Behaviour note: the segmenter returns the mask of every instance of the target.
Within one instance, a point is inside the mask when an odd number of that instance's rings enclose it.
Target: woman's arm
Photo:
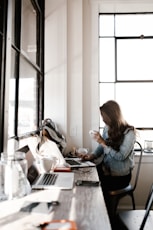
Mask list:
[[[134,148],[134,144],[136,140],[136,138],[134,130],[130,130],[124,135],[124,139],[120,147],[120,150],[118,151],[114,150],[113,148],[109,146],[105,146],[104,148],[104,152],[105,154],[109,154],[110,156],[116,160],[120,160],[118,161],[124,160],[126,159],[133,149]]]

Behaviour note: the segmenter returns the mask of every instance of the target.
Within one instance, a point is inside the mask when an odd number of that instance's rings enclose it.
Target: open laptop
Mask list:
[[[79,168],[90,167],[94,167],[95,165],[96,164],[90,161],[84,161],[80,158],[65,158],[65,160],[67,164],[70,168]]]
[[[35,164],[34,161],[35,161],[34,157],[28,145],[27,145],[15,151],[18,152],[23,152],[26,154],[26,158],[28,163],[28,172],[27,177],[31,185],[32,189],[56,189],[54,188],[63,189],[71,189],[73,188],[74,180],[74,173],[72,172],[63,172],[45,173],[40,174],[39,169]]]

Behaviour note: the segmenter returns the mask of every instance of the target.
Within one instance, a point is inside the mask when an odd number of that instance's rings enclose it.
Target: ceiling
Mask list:
[[[92,3],[97,4],[98,4],[99,10],[99,12],[108,12],[106,13],[113,12],[147,12],[153,12],[153,0],[90,0]]]

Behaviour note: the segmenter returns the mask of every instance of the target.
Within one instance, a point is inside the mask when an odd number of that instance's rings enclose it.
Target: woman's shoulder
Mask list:
[[[106,125],[105,125],[103,129],[104,132],[108,132],[109,127]]]
[[[129,126],[125,129],[124,134],[126,134],[130,132],[135,133],[135,128],[133,126]]]
[[[125,136],[127,141],[128,139],[128,141],[131,140],[136,140],[136,134],[135,129],[129,128],[127,128],[124,133],[124,138]]]

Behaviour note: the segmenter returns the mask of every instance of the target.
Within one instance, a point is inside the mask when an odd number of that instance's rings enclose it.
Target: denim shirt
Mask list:
[[[121,176],[127,175],[130,173],[134,166],[134,144],[136,140],[136,136],[134,130],[128,129],[126,129],[124,133],[124,138],[119,150],[119,151],[114,150],[111,146],[106,146],[104,147],[101,145],[98,146],[93,154],[95,155],[95,158],[98,158],[102,156],[103,154],[103,160],[102,167],[104,174],[104,175]],[[108,126],[105,126],[103,132],[102,137],[103,137],[105,141],[107,137],[108,139]]]

